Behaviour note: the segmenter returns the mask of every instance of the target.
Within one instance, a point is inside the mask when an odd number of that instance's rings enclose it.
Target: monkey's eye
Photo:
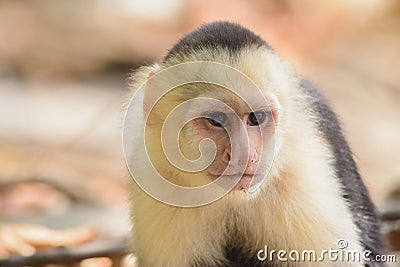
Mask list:
[[[253,112],[249,114],[248,119],[248,124],[251,126],[255,126],[263,123],[267,118],[267,112],[265,111],[256,111],[258,112]]]
[[[228,121],[228,118],[226,114],[221,112],[211,112],[213,113],[209,114],[208,119],[209,123],[214,126],[218,127],[222,127],[226,125]]]

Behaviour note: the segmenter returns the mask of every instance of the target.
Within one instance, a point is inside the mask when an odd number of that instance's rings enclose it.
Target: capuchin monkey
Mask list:
[[[126,116],[124,126],[131,129],[123,134],[128,141],[124,148],[128,166],[135,181],[132,185],[133,250],[137,257],[139,267],[224,266],[383,266],[378,262],[374,262],[375,256],[383,252],[377,215],[335,115],[324,98],[310,82],[297,75],[287,63],[280,59],[271,47],[257,35],[236,23],[214,22],[202,26],[185,36],[170,50],[161,63],[139,69],[132,76],[132,90],[143,91],[134,97],[141,99]],[[210,184],[215,187],[206,192],[185,194],[184,188],[207,188]],[[158,174],[169,184],[156,183],[149,187],[142,184],[151,180]],[[164,71],[177,66],[190,66],[184,69],[158,76]],[[244,86],[245,82],[231,73],[242,74],[252,82]],[[176,186],[176,191],[160,197],[172,185]],[[191,62],[199,62],[206,66],[191,69]],[[360,257],[346,259],[350,252],[359,252]],[[182,158],[190,162],[188,170],[182,167]],[[213,197],[217,187],[222,189],[221,197]],[[169,148],[172,143],[179,146],[179,153]],[[147,155],[139,148],[144,141]],[[191,78],[195,83],[179,82]],[[161,93],[168,85],[174,88]],[[195,171],[189,168],[197,165],[201,166]],[[252,83],[258,90],[248,89]],[[219,70],[219,66],[225,67],[227,72]],[[195,161],[204,156],[207,160]],[[232,91],[226,84],[236,88]],[[151,165],[145,163],[149,158]],[[223,82],[214,82],[220,78]],[[189,102],[194,99],[201,102]],[[169,122],[173,127],[165,126]]]

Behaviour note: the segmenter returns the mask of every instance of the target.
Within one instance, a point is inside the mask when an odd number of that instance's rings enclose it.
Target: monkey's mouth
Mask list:
[[[222,176],[223,177],[229,179],[236,179],[241,178],[239,179],[246,178],[256,178],[260,176],[259,174],[253,173],[246,173],[228,174],[215,174],[208,172],[209,175],[214,179],[216,179]]]

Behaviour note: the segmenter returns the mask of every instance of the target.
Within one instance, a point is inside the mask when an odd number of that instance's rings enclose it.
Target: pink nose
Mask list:
[[[247,160],[247,165],[248,167],[252,165],[258,161],[259,159],[258,154],[255,148],[253,151],[249,153],[249,156]],[[228,164],[231,160],[231,153],[229,149],[225,150],[222,158],[223,162]]]

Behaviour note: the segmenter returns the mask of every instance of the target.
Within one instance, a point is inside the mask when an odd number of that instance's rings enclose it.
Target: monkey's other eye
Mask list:
[[[226,114],[221,112],[213,112],[208,116],[208,120],[210,124],[216,127],[221,127],[225,126],[228,122],[228,118]]]
[[[255,126],[261,124],[267,119],[267,115],[268,115],[266,111],[256,111],[258,112],[253,112],[249,114],[248,119],[248,124],[251,126]]]

